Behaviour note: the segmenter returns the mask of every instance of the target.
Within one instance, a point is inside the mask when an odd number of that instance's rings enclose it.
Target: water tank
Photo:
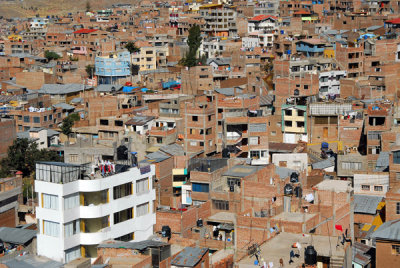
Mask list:
[[[201,218],[197,220],[197,227],[203,227],[203,221]]]
[[[169,239],[171,238],[171,228],[168,226],[162,226],[162,237],[165,237]]]
[[[290,184],[286,184],[284,187],[284,195],[292,195],[293,193],[293,186]]]
[[[291,183],[295,183],[299,182],[298,175],[296,172],[293,172],[290,176],[290,181]]]
[[[308,265],[316,265],[317,263],[317,253],[313,246],[307,246],[305,249],[305,264]]]
[[[117,159],[120,160],[128,160],[128,150],[126,146],[122,145],[117,148]]]
[[[294,189],[294,193],[297,198],[301,198],[302,196],[302,188],[299,186],[298,186]]]

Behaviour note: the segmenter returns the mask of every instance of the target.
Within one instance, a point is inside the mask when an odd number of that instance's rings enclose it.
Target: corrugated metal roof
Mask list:
[[[376,239],[381,239],[393,241],[400,241],[400,219],[396,219],[398,220],[394,220],[383,223],[378,229],[378,230],[374,232],[371,236],[371,238]]]
[[[35,237],[37,232],[34,230],[25,229],[17,228],[1,227],[0,230],[0,240],[8,243],[15,244],[19,245],[27,243]]]
[[[14,258],[7,260],[2,261],[2,263],[6,265],[7,267],[18,268],[60,268],[65,266],[62,263],[54,261],[50,259],[44,257],[40,257],[27,254],[29,255],[18,256]]]
[[[168,154],[175,156],[182,156],[184,155],[184,151],[183,147],[175,143],[173,144],[161,146],[160,150]]]
[[[171,261],[171,265],[182,267],[194,267],[202,258],[208,251],[208,248],[190,247],[186,247]]]
[[[357,213],[370,214],[375,215],[379,203],[382,201],[383,197],[378,196],[360,195],[354,195],[354,205],[355,203],[354,212]]]
[[[373,171],[385,171],[389,166],[389,152],[380,152],[379,156],[377,160],[375,170]]]
[[[148,248],[161,247],[169,245],[169,244],[164,242],[151,240],[143,240],[145,241],[135,242],[122,242],[110,241],[99,245],[98,248],[118,248],[133,249],[141,251]]]
[[[275,168],[275,172],[278,176],[279,174],[280,179],[284,179],[288,177],[294,172],[295,172],[297,171],[288,168],[276,166]]]
[[[312,168],[315,169],[323,169],[334,166],[335,164],[335,158],[333,157],[331,157],[322,161],[317,162],[312,164]]]

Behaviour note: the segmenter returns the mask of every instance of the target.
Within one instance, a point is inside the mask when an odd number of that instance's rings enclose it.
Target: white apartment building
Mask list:
[[[97,245],[105,240],[112,239],[124,241],[139,241],[147,239],[153,234],[153,226],[156,222],[154,203],[155,199],[155,191],[153,187],[153,177],[155,173],[154,164],[140,168],[123,165],[110,166],[115,170],[114,175],[103,177],[98,173],[91,173],[92,167],[88,165],[78,165],[56,162],[38,162],[36,166],[36,173],[35,188],[38,195],[39,206],[35,208],[38,225],[40,231],[37,236],[37,255],[45,256],[54,260],[66,263],[80,256],[92,258],[97,258]]]
[[[335,70],[335,71],[320,72],[319,75],[319,94],[320,98],[327,98],[327,96],[332,96],[339,95],[340,93],[340,79],[345,78],[347,73],[344,71]]]

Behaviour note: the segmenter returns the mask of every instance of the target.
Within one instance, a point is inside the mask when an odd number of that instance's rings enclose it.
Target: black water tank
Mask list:
[[[162,237],[167,237],[169,240],[171,237],[171,228],[168,226],[162,226]]]
[[[197,227],[203,227],[203,220],[202,219],[198,219],[197,222]]]
[[[299,182],[298,175],[296,172],[293,172],[290,176],[290,181],[291,183],[295,183]]]
[[[317,253],[313,246],[307,246],[305,249],[305,264],[308,265],[316,265],[317,263]]]
[[[293,186],[289,184],[286,184],[284,187],[284,195],[292,195],[293,193]]]
[[[128,160],[128,150],[126,146],[122,145],[117,148],[117,159],[120,160]]]
[[[222,157],[225,158],[230,158],[230,153],[228,149],[226,148],[225,147],[222,151]]]
[[[302,188],[298,186],[294,189],[294,193],[297,198],[301,198],[302,196]]]

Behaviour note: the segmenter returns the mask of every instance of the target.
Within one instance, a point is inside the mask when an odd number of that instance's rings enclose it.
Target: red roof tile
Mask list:
[[[81,29],[76,31],[75,30],[74,34],[86,34],[91,33],[97,31],[97,29]]]
[[[311,13],[307,11],[301,10],[296,12],[295,12],[292,14],[299,15],[311,15]]]
[[[400,24],[400,18],[396,18],[398,19],[394,19],[386,21],[385,23],[394,24]]]
[[[261,21],[265,20],[269,18],[271,18],[275,20],[277,19],[277,17],[269,15],[259,15],[254,17],[248,20],[251,21]]]

